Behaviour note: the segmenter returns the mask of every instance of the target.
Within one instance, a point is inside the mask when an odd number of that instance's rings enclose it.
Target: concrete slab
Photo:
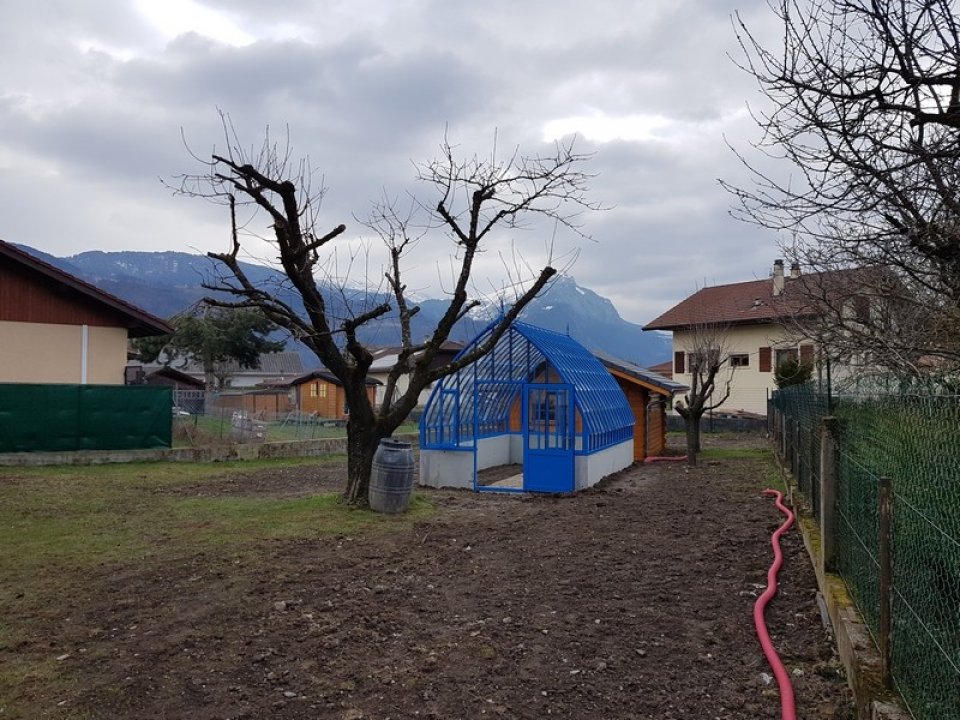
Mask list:
[[[512,488],[519,489],[523,488],[523,474],[518,474],[498,480],[487,485],[484,487]]]

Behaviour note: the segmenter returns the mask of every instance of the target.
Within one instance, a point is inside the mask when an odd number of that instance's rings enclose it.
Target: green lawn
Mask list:
[[[57,661],[18,653],[18,647],[30,647],[42,630],[43,618],[54,616],[63,599],[82,592],[88,575],[103,566],[133,568],[201,554],[232,559],[258,557],[268,542],[276,539],[385,532],[402,528],[433,512],[427,502],[415,495],[409,512],[401,516],[386,516],[340,504],[336,493],[281,498],[196,492],[233,474],[314,465],[320,462],[344,463],[342,456],[323,461],[311,458],[207,464],[167,463],[31,468],[0,468],[0,626],[0,717],[28,717],[30,687],[58,688],[71,682],[59,673]],[[55,717],[78,717],[57,713]]]
[[[756,459],[763,460],[763,474],[759,479],[765,488],[770,488],[786,492],[786,487],[783,475],[774,458],[772,449],[768,447],[752,448],[735,448],[705,448],[699,455],[699,462],[706,462],[710,460],[719,460]]]

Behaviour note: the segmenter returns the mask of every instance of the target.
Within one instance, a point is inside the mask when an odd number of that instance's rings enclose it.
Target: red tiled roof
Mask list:
[[[773,278],[702,288],[646,325],[643,330],[672,330],[698,325],[739,325],[776,322],[783,318],[812,315],[817,302],[816,298],[830,295],[853,294],[851,288],[859,284],[858,280],[865,271],[861,269],[852,269],[804,274],[794,279],[788,275],[784,279],[784,290],[779,296],[773,296]]]
[[[667,378],[672,379],[673,373],[673,360],[668,360],[648,367],[647,369],[652,372]]]
[[[331,373],[322,369],[312,370],[284,383],[279,383],[278,385],[290,387],[308,382],[315,379],[321,379],[336,385],[342,386],[342,382]],[[364,382],[366,386],[378,385],[382,385],[382,381],[367,377]]]

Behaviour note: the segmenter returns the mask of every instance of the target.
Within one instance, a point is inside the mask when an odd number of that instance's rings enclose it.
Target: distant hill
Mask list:
[[[91,251],[64,258],[58,258],[26,246],[20,246],[26,251],[160,317],[167,318],[185,309],[211,293],[202,287],[202,282],[215,280],[216,265],[206,256],[180,252]],[[670,357],[670,339],[658,333],[643,332],[640,326],[623,320],[611,302],[591,290],[579,286],[572,276],[561,276],[526,308],[521,317],[523,321],[555,331],[567,333],[589,349],[597,349],[643,366],[655,364]],[[280,282],[284,276],[271,268],[247,263],[240,263],[253,282],[273,286],[281,298],[299,309],[303,307],[296,294]],[[414,337],[424,337],[434,326],[448,305],[448,300],[423,299],[413,322]],[[478,309],[456,327],[453,338],[467,342],[501,310],[497,302]],[[399,326],[395,319],[388,319],[362,331],[364,341],[379,345],[399,344]],[[361,305],[378,299],[357,290],[347,303],[339,292],[328,293],[328,301],[334,315],[346,315],[348,304]],[[304,364],[314,368],[318,361],[304,350]]]

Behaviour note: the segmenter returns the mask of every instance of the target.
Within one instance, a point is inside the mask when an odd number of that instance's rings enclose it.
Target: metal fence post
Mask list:
[[[800,420],[796,419],[793,425],[793,435],[791,439],[793,446],[793,453],[794,476],[799,482],[802,475],[802,468],[801,464],[802,454],[802,424]]]
[[[821,484],[820,503],[821,561],[824,572],[833,571],[835,558],[836,520],[837,460],[837,450],[836,435],[838,423],[836,417],[824,417],[821,436],[820,475]]]
[[[802,492],[807,496],[807,500],[810,501],[811,466],[810,466],[808,449],[812,443],[809,442],[810,430],[801,423],[799,435],[799,458],[798,462],[799,472],[798,481]]]
[[[893,496],[891,478],[882,476],[879,480],[879,528],[878,532],[879,578],[879,617],[878,640],[881,662],[881,672],[884,685],[887,689],[892,689],[891,655],[892,577],[892,544]]]
[[[781,459],[783,462],[787,462],[787,442],[786,444],[787,431],[789,420],[785,415],[781,415],[781,423],[779,440]]]

